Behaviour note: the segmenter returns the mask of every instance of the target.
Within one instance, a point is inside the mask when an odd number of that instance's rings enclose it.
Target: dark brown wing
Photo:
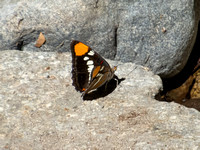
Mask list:
[[[105,75],[102,79],[105,81],[100,81],[98,85],[99,86],[96,86],[96,85],[92,88],[90,84],[94,84],[95,81],[94,80],[98,81],[97,79],[97,75],[103,74],[107,72],[111,72],[112,71],[109,65],[106,61],[106,60],[101,57],[98,53],[94,51],[88,46],[78,41],[72,41],[71,45],[72,59],[72,76],[73,84],[78,91],[82,92],[86,90],[88,91],[89,90],[88,87],[92,90],[95,88],[100,86],[104,84],[106,82]]]
[[[82,59],[86,56],[82,55],[84,56],[76,56],[75,51],[75,45],[79,43],[79,41],[72,41],[71,45],[72,59],[72,73],[73,87],[74,85],[76,90],[81,92],[85,90],[83,89],[86,89],[88,85],[89,79],[89,75],[87,69],[87,62]]]

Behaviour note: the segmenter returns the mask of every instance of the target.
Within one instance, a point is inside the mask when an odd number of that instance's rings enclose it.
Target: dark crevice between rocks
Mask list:
[[[114,33],[114,45],[117,49],[117,38],[118,32],[117,34],[118,30],[118,26],[115,26]]]
[[[116,58],[117,53],[117,49],[118,43],[117,44],[118,34],[118,26],[115,26],[114,29],[114,39],[113,46],[115,50],[114,58]]]
[[[197,73],[200,69],[200,53],[199,49],[200,45],[200,24],[199,22],[197,37],[196,36],[196,41],[194,45],[193,49],[190,55],[187,63],[183,69],[180,73],[171,78],[162,78],[163,86],[163,91],[157,94],[155,98],[160,101],[170,102],[174,101],[175,102],[183,105],[190,108],[194,108],[200,111],[200,97],[194,98],[192,98],[190,93],[196,81],[194,74],[195,72]]]
[[[22,51],[22,50],[24,43],[23,41],[18,41],[16,44],[16,50]]]
[[[24,46],[28,45],[28,44],[36,41],[38,34],[39,36],[40,31],[32,30],[31,31],[27,30],[22,30],[24,31],[21,31],[20,35],[17,40],[12,43],[10,49],[19,50],[19,51],[23,51]]]

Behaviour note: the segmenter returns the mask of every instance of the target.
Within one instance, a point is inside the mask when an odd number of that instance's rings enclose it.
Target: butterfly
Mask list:
[[[77,91],[83,92],[82,93],[82,97],[83,97],[87,94],[89,94],[94,91],[98,89],[100,87],[108,83],[114,76],[115,70],[116,72],[117,67],[115,65],[112,69],[106,60],[100,56],[97,52],[93,51],[90,47],[86,45],[81,42],[75,40],[71,42],[72,64],[72,75],[73,85]]]

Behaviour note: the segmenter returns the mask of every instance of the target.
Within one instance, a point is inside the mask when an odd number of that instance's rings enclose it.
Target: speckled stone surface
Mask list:
[[[158,102],[153,97],[162,88],[161,79],[146,68],[130,63],[125,64],[117,62],[109,61],[111,65],[119,65],[116,74],[119,78],[125,77],[126,79],[111,93],[108,96],[91,101],[82,101],[80,93],[76,92],[74,88],[71,84],[71,57],[70,53],[58,53],[7,51],[0,51],[0,137],[0,149],[5,150],[9,149],[14,150],[28,150],[26,149],[40,150],[45,149],[51,150],[88,149],[184,149],[200,149],[200,117],[199,112],[193,109],[186,108],[180,105],[173,103]]]

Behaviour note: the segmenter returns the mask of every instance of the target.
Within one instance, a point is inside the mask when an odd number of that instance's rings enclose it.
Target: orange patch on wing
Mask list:
[[[98,73],[101,67],[102,66],[97,66],[93,71],[92,78],[94,78]]]
[[[81,56],[88,52],[89,48],[88,46],[80,42],[78,43],[74,46],[74,49],[76,56]]]

